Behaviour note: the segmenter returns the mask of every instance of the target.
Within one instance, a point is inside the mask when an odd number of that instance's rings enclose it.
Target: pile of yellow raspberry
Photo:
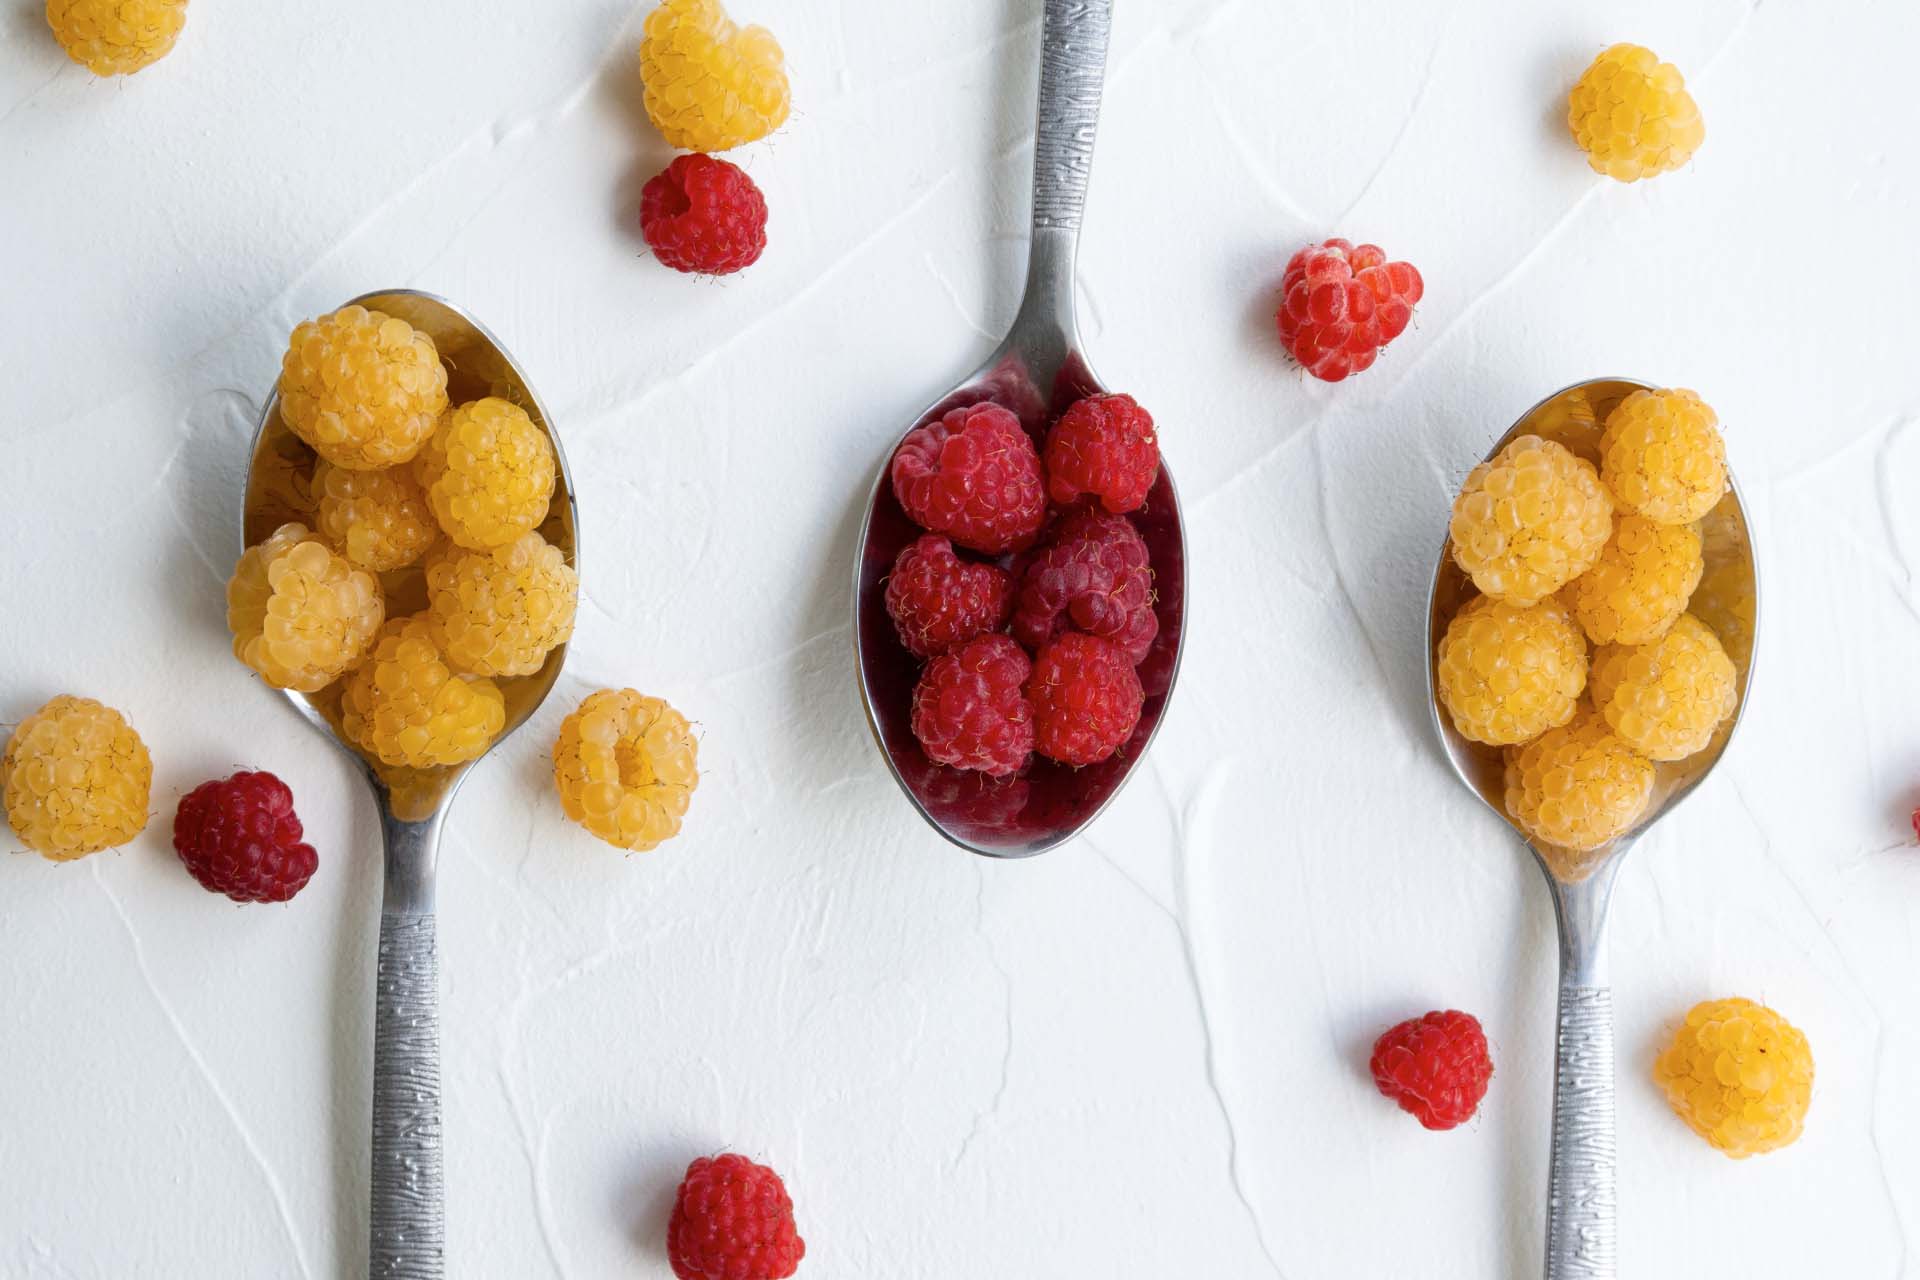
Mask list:
[[[92,699],[64,695],[55,697],[17,726],[0,755],[0,786],[8,822],[24,844],[52,861],[68,861],[131,841],[146,826],[152,769],[149,754],[140,737],[117,711]]]
[[[687,719],[661,699],[644,696],[631,689],[606,689],[591,693],[563,723],[552,753],[556,788],[566,815],[606,842],[631,851],[651,850],[677,833],[698,781],[697,746]]]
[[[1774,1010],[1739,997],[1696,1004],[1654,1065],[1654,1077],[1674,1111],[1694,1132],[1731,1158],[1740,1159],[1790,1146],[1802,1133],[1815,1078],[1813,1058],[1805,1035]]]
[[[1568,101],[1568,125],[1594,171],[1628,183],[1667,172],[1686,164],[1704,140],[1704,125],[1698,108],[1685,87],[1681,73],[1672,64],[1661,62],[1651,50],[1631,44],[1617,44],[1602,52],[1575,84]]]
[[[72,60],[100,76],[130,74],[145,68],[171,51],[186,20],[187,0],[46,0],[45,17],[59,43]]]
[[[646,18],[639,57],[646,113],[671,146],[699,152],[722,152],[762,138],[784,124],[790,109],[790,93],[781,47],[767,30],[758,26],[736,27],[717,0],[663,0]]]

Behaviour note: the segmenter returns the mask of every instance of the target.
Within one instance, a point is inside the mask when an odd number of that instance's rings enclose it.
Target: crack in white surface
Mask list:
[[[956,1172],[965,1160],[985,1125],[997,1118],[1008,1091],[1015,1043],[1015,1030],[1013,1010],[1013,979],[1001,959],[985,924],[985,892],[987,871],[983,860],[976,859],[975,871],[978,879],[974,932],[981,942],[988,964],[999,976],[1003,989],[1003,1042],[999,1065],[999,1079],[986,1107],[976,1112],[968,1129],[949,1164],[949,1173]]]
[[[1439,30],[1429,48],[1419,83],[1397,129],[1372,170],[1332,225],[1336,227],[1345,226],[1367,195],[1390,166],[1416,118],[1434,79],[1439,54],[1447,42],[1453,19],[1458,10],[1457,5],[1448,9]]]

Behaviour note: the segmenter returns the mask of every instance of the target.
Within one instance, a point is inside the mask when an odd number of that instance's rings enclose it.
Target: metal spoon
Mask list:
[[[1736,668],[1740,702],[1706,749],[1681,762],[1657,764],[1654,797],[1636,826],[1596,852],[1576,852],[1542,844],[1521,834],[1549,883],[1558,922],[1560,970],[1557,1047],[1545,1273],[1548,1280],[1608,1280],[1616,1275],[1616,1170],[1613,1020],[1605,936],[1611,894],[1621,860],[1643,832],[1694,789],[1718,763],[1746,709],[1758,616],[1756,562],[1743,502],[1730,474],[1728,493],[1702,523],[1706,567],[1691,609],[1717,632]],[[1452,615],[1475,591],[1444,543],[1430,594],[1427,679],[1433,727],[1457,776],[1506,822],[1501,752],[1460,737],[1440,705],[1434,661],[1437,646]],[[1573,385],[1533,406],[1495,445],[1488,457],[1522,434],[1542,435],[1594,460],[1602,422],[1622,398],[1651,384],[1625,379],[1597,379]],[[1732,584],[1737,603],[1731,607],[1705,583]]]
[[[1147,699],[1131,740],[1110,760],[1076,771],[1041,760],[1019,779],[998,781],[929,762],[911,733],[908,711],[918,665],[899,643],[884,607],[885,580],[899,551],[921,533],[899,507],[887,477],[898,440],[886,450],[871,492],[854,569],[854,643],[862,698],[875,739],[901,789],[926,820],[949,841],[988,857],[1036,855],[1072,837],[1110,803],[1146,751],[1160,723],[1179,665],[1184,607],[1184,536],[1175,486],[1164,460],[1147,504],[1132,517],[1150,552],[1160,633],[1140,672]],[[1073,401],[1103,391],[1085,359],[1074,313],[1074,263],[1092,156],[1111,22],[1111,0],[1047,0],[1044,12],[1034,171],[1032,233],[1024,299],[1006,338],[982,366],[916,417],[901,436],[959,406],[992,400],[1012,411],[1035,436]]]
[[[478,759],[442,769],[398,771],[376,767],[349,744],[340,731],[337,702],[319,695],[286,694],[296,711],[345,750],[366,775],[380,807],[385,869],[375,1002],[369,1275],[422,1280],[444,1274],[444,1224],[435,889],[437,850],[449,801]],[[575,493],[559,438],[520,369],[488,330],[452,303],[422,291],[390,290],[356,297],[351,302],[400,318],[431,336],[449,373],[448,393],[453,404],[491,395],[511,400],[547,432],[556,456],[559,483],[541,532],[578,569]],[[277,393],[267,401],[253,445],[244,519],[245,546],[260,541],[291,514],[282,508],[286,479],[313,456],[281,420]],[[493,747],[526,720],[554,687],[568,648],[562,644],[532,676],[499,681],[506,700],[506,722]],[[389,596],[418,587],[403,580],[388,582]]]

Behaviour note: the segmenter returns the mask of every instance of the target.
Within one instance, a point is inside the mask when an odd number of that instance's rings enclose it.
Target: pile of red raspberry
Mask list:
[[[1068,766],[1092,765],[1116,755],[1134,733],[1145,696],[1136,668],[1147,656],[1158,633],[1149,550],[1128,514],[1142,509],[1159,473],[1159,449],[1152,417],[1129,396],[1102,394],[1075,401],[1036,442],[1013,412],[991,401],[956,408],[907,435],[889,468],[893,491],[902,508],[927,533],[900,551],[887,582],[885,603],[904,647],[926,663],[912,696],[911,728],[931,761],[1002,778],[1021,772],[1035,754]]]

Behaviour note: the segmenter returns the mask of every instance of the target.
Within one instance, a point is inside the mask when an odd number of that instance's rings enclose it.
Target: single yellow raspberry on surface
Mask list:
[[[297,326],[290,339],[279,382],[281,416],[289,428],[328,462],[352,470],[378,470],[411,460],[425,443],[447,406],[447,372],[429,335],[394,317],[355,304]]]
[[[338,468],[322,459],[316,465],[311,486],[316,498],[316,530],[356,566],[382,574],[412,564],[435,542],[440,532],[425,496],[409,468],[394,468],[382,471],[360,471]]]
[[[770,32],[759,26],[736,27],[717,0],[664,0],[645,20],[639,58],[647,114],[672,146],[692,151],[714,153],[755,141],[778,129],[789,115],[790,93],[782,50]]]
[[[173,48],[186,20],[187,0],[46,0],[45,17],[55,36],[70,58],[100,76],[135,73],[165,56]]]
[[[482,550],[507,544],[540,525],[547,513],[556,478],[555,454],[547,435],[524,410],[504,399],[489,397],[457,407],[445,417],[413,466],[441,528],[461,547]]]
[[[1590,640],[1597,644],[1643,644],[1662,636],[1682,614],[1703,573],[1702,543],[1698,531],[1690,525],[1660,525],[1636,515],[1618,518],[1614,533],[1594,565],[1561,591]]]
[[[9,824],[25,845],[52,861],[68,861],[131,841],[146,825],[152,769],[149,754],[140,737],[118,711],[90,698],[61,695],[52,699],[16,727],[0,757],[0,787]]]
[[[553,749],[555,784],[566,815],[606,842],[631,851],[648,851],[677,834],[698,780],[697,745],[687,720],[663,700],[642,695],[631,689],[604,689],[588,695],[564,721]]]
[[[1567,124],[1594,171],[1628,183],[1684,166],[1704,140],[1704,123],[1679,70],[1644,47],[1622,43],[1606,49],[1592,63],[1570,92]]]
[[[430,623],[422,615],[391,619],[382,627],[370,657],[352,672],[344,686],[341,705],[342,729],[349,740],[386,765],[426,768],[457,764],[480,756],[504,727],[505,707],[502,693],[490,679],[453,672],[432,640]]]
[[[1713,631],[1691,614],[1683,614],[1665,636],[1646,645],[1601,647],[1593,657],[1592,700],[1614,732],[1631,747],[1657,761],[1679,761],[1705,748],[1718,728],[1737,708],[1738,697],[1735,668]]]
[[[1521,606],[1536,604],[1594,565],[1612,531],[1613,506],[1593,467],[1559,444],[1526,434],[1512,441],[1490,460],[1473,469],[1454,504],[1449,530],[1455,559],[1483,594]]]
[[[436,642],[456,669],[487,676],[529,675],[540,669],[549,651],[571,637],[576,611],[577,577],[562,551],[531,531],[503,547],[484,552],[452,549],[430,561],[426,568],[430,620]]]
[[[1810,1104],[1814,1077],[1814,1061],[1805,1035],[1774,1010],[1741,997],[1702,1002],[1694,1007],[1654,1065],[1654,1077],[1676,1114],[1697,1134],[1731,1158],[1740,1159],[1785,1148],[1800,1137]]]
[[[1526,832],[1548,844],[1581,852],[1596,850],[1632,827],[1644,812],[1651,797],[1655,776],[1653,763],[1623,742],[1591,707],[1582,707],[1571,721],[1522,746],[1505,749],[1505,798],[1507,811]]]
[[[1450,622],[1437,650],[1436,666],[1439,695],[1458,731],[1468,739],[1492,745],[1518,744],[1569,721],[1588,677],[1586,643],[1566,608],[1553,598],[1525,609],[1481,595],[1464,606]]]
[[[384,618],[384,605],[377,579],[333,551],[300,524],[288,524],[243,553],[227,588],[228,618],[235,656],[278,688],[315,692],[342,674],[365,654]]]
[[[1724,446],[1715,412],[1690,390],[1636,390],[1609,414],[1601,441],[1601,478],[1621,510],[1665,524],[1689,524],[1703,519],[1729,489]]]

